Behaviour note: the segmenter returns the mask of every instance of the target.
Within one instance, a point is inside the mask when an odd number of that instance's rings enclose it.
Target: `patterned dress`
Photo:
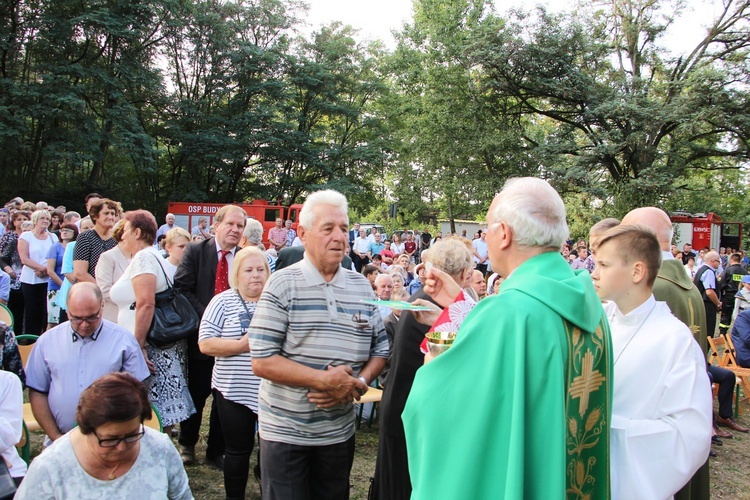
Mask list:
[[[163,426],[169,426],[183,421],[196,412],[195,407],[189,392],[187,382],[187,348],[186,339],[164,348],[159,348],[146,344],[146,352],[156,371],[148,380],[149,390],[149,398],[161,415]],[[163,259],[156,249],[149,247],[138,252],[134,257],[122,276],[110,289],[110,298],[119,306],[118,324],[134,333],[135,328],[136,310],[130,308],[135,302],[135,293],[133,289],[132,278],[144,274],[153,274],[156,278],[156,292],[167,289],[165,274],[161,267]]]

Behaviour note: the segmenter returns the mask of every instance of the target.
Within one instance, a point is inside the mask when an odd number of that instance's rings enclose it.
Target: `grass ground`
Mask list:
[[[710,468],[711,480],[711,499],[724,499],[750,500],[750,478],[747,473],[747,467],[750,462],[750,435],[734,432],[734,439],[726,439],[723,446],[713,448],[719,456],[711,460]],[[351,476],[351,500],[366,499],[371,477],[374,471],[378,437],[378,426],[377,421],[369,428],[365,423],[357,433],[355,458]],[[196,448],[197,464],[186,467],[193,495],[199,500],[224,499],[223,474],[213,467],[204,463],[205,441],[201,440]],[[248,500],[260,499],[260,491],[251,473],[246,492]],[[743,426],[750,427],[750,405],[746,402],[741,405],[743,413],[737,420]],[[32,456],[36,456],[41,451],[42,433],[32,433]],[[255,462],[255,454],[251,460],[251,472]],[[204,423],[208,420],[206,413]],[[210,400],[206,407],[210,408]]]

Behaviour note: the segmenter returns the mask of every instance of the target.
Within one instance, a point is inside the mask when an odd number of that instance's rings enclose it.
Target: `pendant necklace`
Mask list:
[[[95,453],[92,448],[86,435],[83,435],[83,437],[91,454],[102,466],[105,470],[109,467],[105,465],[105,464]],[[119,467],[123,461],[119,461],[116,465],[109,473],[108,480],[114,480],[116,477],[115,472]]]

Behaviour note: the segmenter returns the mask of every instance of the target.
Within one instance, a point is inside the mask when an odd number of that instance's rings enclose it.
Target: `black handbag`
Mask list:
[[[198,330],[200,322],[200,318],[192,305],[184,295],[174,288],[160,263],[168,288],[155,294],[155,305],[152,323],[147,336],[147,342],[151,345],[158,348],[165,348],[180,340],[185,339]]]

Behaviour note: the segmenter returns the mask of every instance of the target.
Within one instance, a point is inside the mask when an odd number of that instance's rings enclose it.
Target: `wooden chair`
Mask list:
[[[33,347],[39,336],[35,335],[25,334],[23,335],[17,335],[16,339],[18,346],[19,352],[21,356],[22,362],[24,369],[25,369],[31,352]]]
[[[724,340],[723,344],[725,347],[720,360],[726,364],[720,366],[733,372],[737,379],[737,385],[741,387],[744,394],[743,400],[750,400],[750,368],[744,368],[739,366],[736,361],[735,354],[735,349],[731,337],[731,335],[727,334],[714,339],[708,344],[712,346],[712,351],[714,345],[722,345],[720,338]],[[735,415],[738,415],[740,411],[740,398],[736,394]]]
[[[14,325],[14,318],[12,313],[8,307],[4,304],[0,304],[0,320],[8,325],[12,329]]]

